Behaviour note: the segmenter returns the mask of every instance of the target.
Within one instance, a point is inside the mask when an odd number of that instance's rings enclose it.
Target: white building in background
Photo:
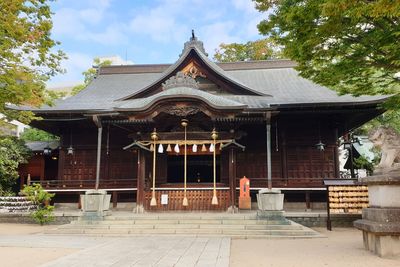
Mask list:
[[[19,137],[20,135],[24,130],[24,129],[29,127],[29,126],[18,121],[14,120],[10,121],[5,121],[6,124],[4,125],[0,125],[0,133],[2,133],[6,135],[10,135]],[[4,115],[0,113],[0,119],[2,119],[5,117]]]
[[[356,136],[357,142],[352,142],[353,148],[359,155],[364,156],[367,160],[371,162],[375,159],[375,155],[373,151],[373,147],[374,147],[373,143],[369,140],[367,136]],[[340,172],[341,174],[345,174],[349,179],[350,177],[350,171],[349,169],[345,169],[345,165],[346,163],[349,159],[349,150],[345,149],[343,145],[339,145],[339,154]],[[362,178],[367,176],[367,173],[365,169],[356,169],[356,174],[358,178]]]

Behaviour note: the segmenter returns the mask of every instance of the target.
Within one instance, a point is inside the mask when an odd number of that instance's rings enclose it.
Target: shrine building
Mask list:
[[[44,106],[40,108],[18,108],[31,111],[44,119],[31,122],[32,126],[60,136],[58,149],[48,149],[43,157],[52,157],[41,165],[46,171],[26,167],[21,175],[26,180],[29,173],[32,182],[40,182],[45,189],[56,193],[56,201],[78,202],[78,196],[88,189],[104,189],[111,193],[113,203],[135,202],[137,211],[150,210],[195,210],[202,211],[236,209],[238,201],[239,179],[245,176],[249,178],[252,195],[260,189],[268,187],[279,188],[285,193],[286,201],[304,199],[308,207],[320,197],[326,195],[322,179],[339,178],[338,146],[340,137],[375,117],[384,111],[378,107],[387,97],[380,96],[338,96],[336,92],[300,77],[295,69],[296,63],[289,60],[277,60],[218,63],[211,61],[197,37],[193,36],[185,45],[176,63],[170,64],[126,65],[100,67],[96,78],[82,91],[76,95],[59,101],[53,106]]]

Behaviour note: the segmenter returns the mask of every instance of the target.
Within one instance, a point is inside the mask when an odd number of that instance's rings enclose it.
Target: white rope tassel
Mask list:
[[[177,143],[174,148],[175,153],[179,153],[180,151],[179,145]]]
[[[163,153],[164,151],[163,145],[161,144],[159,144],[158,151],[158,153]]]

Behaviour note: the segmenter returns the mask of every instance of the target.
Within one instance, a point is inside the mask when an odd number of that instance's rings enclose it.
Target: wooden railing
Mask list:
[[[323,178],[273,178],[272,183],[273,187],[278,188],[314,188],[324,187]],[[32,180],[31,183],[40,183],[45,189],[93,189],[95,186],[95,180],[46,180],[40,181],[36,180]],[[109,180],[100,180],[100,184],[99,188],[103,189],[124,188],[136,188],[137,183],[136,179],[111,179]],[[257,178],[250,177],[250,188],[262,188],[267,187],[267,178],[263,177],[262,178],[256,177]],[[176,183],[178,184],[169,184],[157,185],[157,187],[167,188],[168,187],[182,187],[183,184]],[[202,187],[206,186],[208,187],[212,184],[204,184],[201,183],[197,184],[193,184],[187,187]],[[221,183],[217,183],[217,187],[225,187],[228,185]],[[240,178],[236,178],[236,187],[238,187]]]
[[[185,207],[182,205],[183,201],[184,194],[183,190],[158,190],[155,192],[156,196],[157,206],[150,206],[150,202],[152,194],[152,191],[146,191],[144,197],[144,206],[146,210],[151,211],[172,211],[176,210],[187,211],[208,211],[219,210],[217,211],[225,210],[229,207],[230,203],[229,194],[229,190],[225,189],[221,189],[217,190],[218,205],[211,205],[213,194],[213,189],[206,190],[187,190],[187,197],[189,205]],[[165,194],[168,195],[168,204],[161,204],[161,195]]]
[[[41,184],[43,188],[48,189],[95,189],[95,180],[48,180],[38,181],[34,180],[30,183],[37,183]],[[100,180],[99,188],[102,189],[125,188],[136,188],[137,183],[136,180],[126,179],[115,179],[113,180]]]
[[[323,183],[324,179],[325,178],[273,178],[272,181],[272,186],[276,188],[314,188],[325,187]],[[255,178],[249,177],[250,181],[250,188],[258,188],[267,187],[267,178]],[[236,186],[238,187],[240,178],[237,178],[236,182]]]

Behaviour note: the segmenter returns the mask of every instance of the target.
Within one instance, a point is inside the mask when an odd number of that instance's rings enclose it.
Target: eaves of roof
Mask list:
[[[215,95],[196,89],[187,87],[178,87],[169,89],[150,96],[145,98],[138,98],[129,100],[119,101],[120,103],[115,106],[114,111],[140,111],[145,110],[149,108],[160,101],[170,99],[192,99],[199,100],[216,109],[243,109],[247,107],[247,105],[230,99],[224,98],[223,96]]]

